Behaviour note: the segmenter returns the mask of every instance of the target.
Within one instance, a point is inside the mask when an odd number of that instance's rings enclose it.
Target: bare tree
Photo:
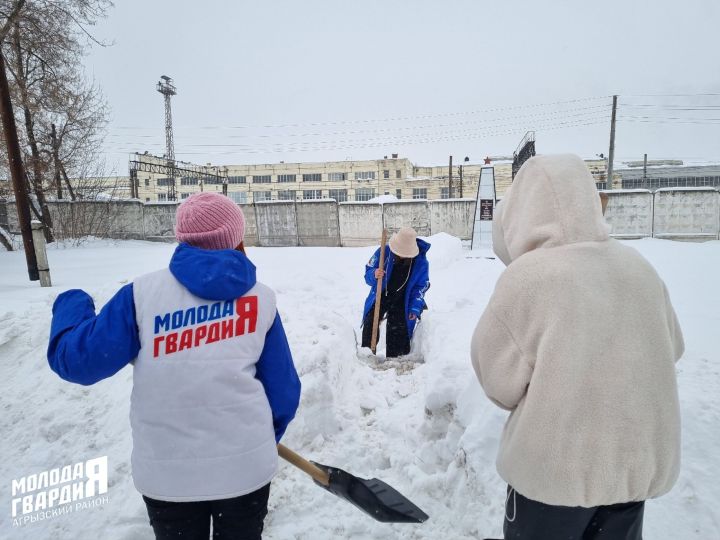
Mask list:
[[[2,27],[0,27],[0,43],[3,43],[10,30],[18,19],[27,0],[16,0],[12,2],[3,2],[0,6],[0,17],[2,21]]]
[[[109,0],[18,0],[11,2],[0,0],[0,14],[7,18],[0,26],[0,37],[5,36],[2,46],[11,76],[11,83],[20,135],[25,154],[28,190],[33,196],[32,211],[44,225],[46,239],[52,242],[52,220],[48,205],[48,198],[62,198],[65,190],[73,201],[77,194],[69,180],[90,162],[97,162],[107,120],[108,110],[103,96],[94,83],[87,81],[81,67],[83,58],[91,44],[105,45],[97,40],[89,30],[99,19],[105,17],[112,4]]]

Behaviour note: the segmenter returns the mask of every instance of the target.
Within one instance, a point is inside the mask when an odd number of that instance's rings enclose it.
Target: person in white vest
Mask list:
[[[609,237],[595,183],[583,160],[573,155],[533,157],[524,164],[494,215],[493,233],[494,251],[507,266],[473,334],[471,350],[472,364],[485,393],[498,406],[511,412],[501,437],[497,466],[499,474],[508,484],[504,530],[505,538],[539,539],[562,538],[641,540],[644,500],[668,493],[678,477],[680,458],[680,417],[675,365],[685,351],[682,334],[665,285],[651,265],[636,250]]]
[[[179,243],[167,268],[140,277],[124,287],[96,314],[92,298],[82,290],[71,290],[59,295],[54,304],[48,355],[50,367],[65,380],[86,386],[111,376],[128,364],[134,365],[130,418],[133,438],[132,473],[135,486],[143,496],[156,538],[208,539],[212,525],[214,538],[261,539],[271,480],[276,472],[278,456],[276,446],[296,412],[300,395],[300,383],[277,308],[274,291],[256,280],[256,270],[243,251],[245,220],[241,209],[226,196],[213,193],[194,194],[178,207],[175,232]]]

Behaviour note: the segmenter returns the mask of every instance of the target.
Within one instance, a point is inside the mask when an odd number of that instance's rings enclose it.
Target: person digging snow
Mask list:
[[[71,290],[59,295],[54,304],[48,355],[50,367],[65,380],[87,386],[111,376],[130,363],[134,366],[130,416],[133,440],[132,475],[136,488],[143,496],[156,538],[208,539],[212,520],[214,538],[261,539],[271,480],[276,471],[278,458],[276,446],[299,407],[300,385],[272,289],[256,281],[256,268],[244,254],[243,239],[246,221],[240,208],[224,195],[201,192],[188,198],[177,209],[176,234],[179,243],[166,269],[144,275],[125,286],[96,314],[92,298],[82,290]]]
[[[412,228],[404,227],[394,234],[385,248],[384,270],[379,268],[380,248],[378,248],[366,266],[365,281],[371,288],[364,307],[362,347],[371,347],[374,308],[376,299],[377,280],[383,278],[383,283],[380,310],[380,317],[387,315],[386,340],[386,357],[390,358],[405,355],[410,352],[410,344],[416,324],[427,307],[424,296],[430,286],[429,277],[429,266],[426,254],[430,247],[430,243],[417,238],[417,234]]]
[[[502,434],[497,462],[498,473],[508,484],[504,530],[505,538],[539,539],[562,538],[641,540],[644,500],[668,493],[678,477],[680,456],[680,418],[675,364],[684,352],[683,336],[665,285],[651,265],[636,250],[610,238],[592,176],[581,158],[573,155],[537,156],[525,162],[495,213],[493,228],[494,253],[507,265],[472,336],[472,364],[485,393],[498,406],[511,412]]]

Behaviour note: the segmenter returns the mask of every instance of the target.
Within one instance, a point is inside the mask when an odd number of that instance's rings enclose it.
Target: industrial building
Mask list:
[[[333,199],[339,202],[371,200],[381,195],[391,195],[398,199],[417,199],[432,200],[454,198],[475,198],[481,168],[490,166],[494,168],[497,193],[500,198],[512,182],[512,162],[508,160],[494,162],[486,158],[480,164],[462,161],[452,166],[452,178],[449,165],[433,166],[417,166],[408,159],[394,155],[375,160],[365,160],[213,166],[199,166],[176,161],[173,175],[169,173],[168,162],[165,158],[146,154],[132,154],[130,162],[130,176],[135,182],[135,196],[145,202],[181,200],[198,191],[215,191],[224,193],[237,203],[250,203],[272,200],[304,200]],[[595,159],[586,161],[598,184],[605,183],[606,160]]]
[[[649,162],[646,166],[642,161],[626,163],[627,168],[615,170],[615,186],[625,189],[647,189],[653,191],[663,188],[676,187],[720,187],[720,165],[683,165],[683,161],[667,161]],[[620,185],[617,185],[617,177],[619,177]]]

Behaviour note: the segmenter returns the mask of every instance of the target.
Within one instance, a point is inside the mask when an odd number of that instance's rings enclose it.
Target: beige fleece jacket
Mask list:
[[[522,495],[545,504],[588,507],[643,500],[668,492],[678,477],[680,456],[680,421],[675,364],[685,350],[681,331],[666,289],[653,267],[635,250],[609,238],[592,176],[580,157],[569,155],[533,157],[523,166],[496,212],[493,235],[495,252],[507,265],[472,338],[472,363],[482,387],[492,401],[511,412],[502,436],[497,463],[499,475]]]

